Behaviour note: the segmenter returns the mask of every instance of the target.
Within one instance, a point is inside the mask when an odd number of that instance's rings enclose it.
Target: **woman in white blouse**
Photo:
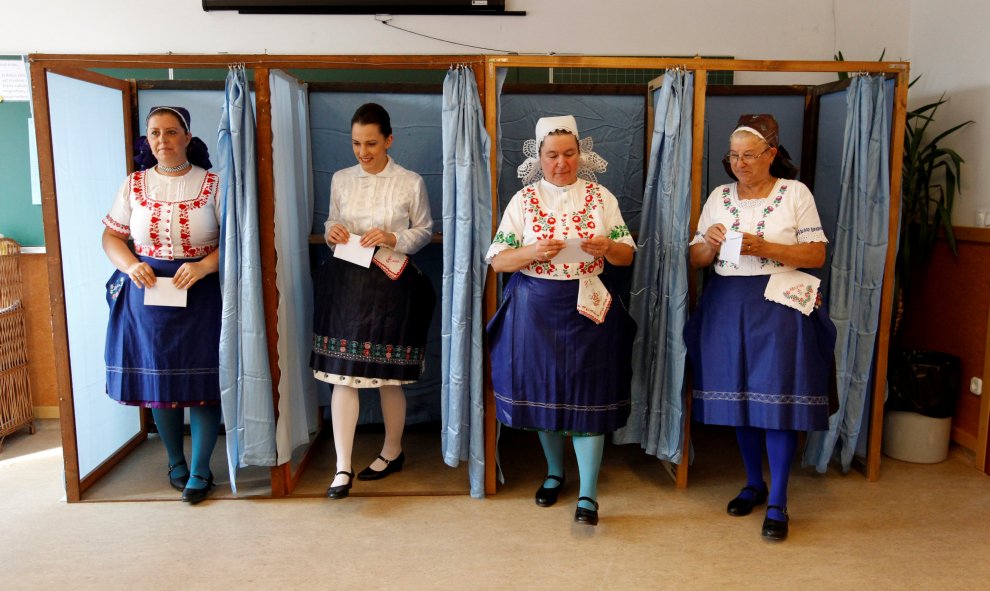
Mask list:
[[[621,301],[610,293],[610,282],[601,274],[606,264],[629,266],[636,249],[613,194],[595,181],[593,171],[603,171],[606,163],[591,151],[590,137],[579,141],[577,125],[573,116],[540,118],[536,126],[535,140],[528,140],[523,151],[530,157],[518,170],[526,186],[514,196],[507,207],[486,258],[496,272],[515,272],[505,287],[503,303],[488,326],[491,349],[492,378],[498,420],[509,427],[537,430],[548,465],[547,475],[534,496],[538,507],[553,506],[565,481],[563,455],[566,436],[571,435],[581,477],[575,521],[592,525],[598,524],[597,484],[604,446],[604,434],[625,425],[630,407],[631,353],[635,325]]]
[[[352,146],[358,165],[336,172],[332,178],[329,214],[325,224],[325,240],[332,247],[352,241],[376,250],[369,268],[331,257],[319,270],[316,280],[313,346],[310,363],[316,378],[332,385],[331,411],[337,471],[326,495],[333,500],[348,497],[354,477],[351,462],[354,435],[359,412],[358,389],[375,388],[379,390],[385,429],[385,440],[378,458],[356,476],[360,480],[376,480],[402,470],[405,458],[401,444],[407,404],[401,385],[418,380],[423,370],[426,339],[436,299],[431,284],[408,258],[431,242],[433,224],[425,184],[420,176],[398,165],[387,153],[393,141],[390,117],[382,106],[370,102],[358,108],[351,120]]]
[[[715,272],[706,284],[699,304],[684,330],[693,377],[693,419],[702,423],[735,426],[748,483],[726,508],[731,516],[744,516],[770,499],[761,533],[767,539],[782,540],[788,535],[787,485],[800,431],[827,429],[829,412],[834,410],[834,389],[830,384],[836,332],[822,303],[818,279],[797,269],[821,267],[825,263],[827,242],[811,192],[795,178],[797,172],[780,143],[777,123],[771,115],[743,115],[730,137],[730,149],[724,161],[727,172],[738,182],[717,187],[706,201],[690,250],[690,263],[697,268],[713,265]],[[767,452],[772,483],[769,488],[763,478],[763,452]]]
[[[214,484],[209,462],[220,430],[219,351],[221,296],[218,277],[220,204],[218,175],[206,171],[211,167],[205,144],[190,134],[190,113],[183,107],[154,107],[147,117],[147,136],[139,141],[137,161],[142,170],[131,174],[119,190],[109,213],[104,219],[103,248],[117,270],[106,285],[110,314],[106,345],[107,391],[110,397],[124,404],[149,407],[168,455],[170,484],[182,492],[183,501],[195,504],[205,499]],[[167,287],[184,292],[185,305],[147,303],[144,291],[163,292]],[[187,464],[183,447],[184,409],[189,407],[192,442],[191,464]],[[133,239],[133,252],[127,241]]]

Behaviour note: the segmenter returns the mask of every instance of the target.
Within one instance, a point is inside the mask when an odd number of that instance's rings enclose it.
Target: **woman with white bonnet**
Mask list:
[[[492,375],[498,421],[509,427],[538,431],[547,463],[547,475],[534,495],[537,506],[554,506],[566,482],[563,459],[566,437],[572,439],[579,470],[580,484],[574,521],[594,526],[598,523],[597,485],[606,434],[624,425],[630,411],[631,349],[636,326],[603,273],[606,262],[623,267],[632,264],[635,246],[613,194],[596,182],[594,173],[604,171],[607,163],[591,150],[591,138],[580,139],[574,116],[545,117],[537,121],[535,139],[526,141],[523,152],[529,157],[518,169],[525,186],[509,202],[486,258],[496,272],[513,273],[504,290],[504,301],[487,327],[490,340]]]
[[[742,115],[730,137],[724,167],[736,182],[716,187],[705,204],[690,249],[690,262],[696,269],[714,265],[714,271],[684,332],[692,374],[693,419],[701,423],[734,426],[747,477],[745,488],[726,506],[729,515],[740,517],[769,501],[762,529],[763,538],[780,541],[788,536],[787,485],[800,431],[825,430],[837,404],[831,380],[836,333],[822,298],[817,278],[798,269],[823,267],[827,242],[811,191],[795,178],[797,172],[779,141],[778,122],[770,115]],[[767,452],[771,479],[769,488],[763,478],[763,452]]]

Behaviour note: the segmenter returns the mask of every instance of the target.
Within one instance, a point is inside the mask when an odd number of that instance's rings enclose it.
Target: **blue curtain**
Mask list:
[[[244,67],[231,67],[226,80],[225,99],[218,139],[219,168],[224,171],[220,249],[220,275],[223,303],[220,351],[221,400],[226,433],[226,441],[232,489],[236,492],[236,469],[250,465],[271,466],[275,464],[275,424],[262,295],[255,143],[255,120]]]
[[[491,234],[491,204],[490,139],[486,132],[479,94],[472,69],[457,67],[449,70],[443,85],[442,131],[443,135],[443,214],[442,337],[442,451],[445,463],[456,468],[460,460],[467,460],[471,492],[474,497],[484,497],[483,331],[482,300],[486,269],[483,259]]]
[[[276,276],[276,286],[279,292],[278,317],[279,398],[276,431],[277,463],[290,462],[293,450],[310,442],[310,436],[318,428],[318,409],[315,380],[308,363],[311,347],[313,296],[308,237],[313,223],[313,203],[312,162],[309,137],[309,114],[307,85],[280,71],[273,70],[270,75],[274,161]]]
[[[838,330],[835,355],[839,410],[830,419],[828,431],[810,433],[803,460],[805,465],[814,465],[819,472],[825,472],[832,457],[837,455],[844,473],[850,469],[862,428],[864,412],[869,402],[873,362],[880,314],[881,294],[888,239],[889,195],[889,150],[890,132],[887,111],[887,90],[882,77],[855,77],[847,91],[847,113],[844,134],[839,211],[831,270],[831,283],[829,293],[830,315]]]
[[[688,312],[687,252],[690,235],[692,136],[694,73],[677,70],[667,72],[655,102],[655,119],[630,298],[630,312],[638,327],[633,350],[632,408],[628,424],[615,433],[615,443],[639,443],[648,454],[676,463],[683,459],[684,388],[686,349],[682,335]]]

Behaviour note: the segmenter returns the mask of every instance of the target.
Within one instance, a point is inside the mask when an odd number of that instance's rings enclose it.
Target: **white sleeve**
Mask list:
[[[109,212],[103,219],[103,224],[112,231],[129,236],[130,232],[131,205],[129,200],[131,176],[128,176],[118,190]]]
[[[488,265],[496,255],[505,250],[512,248],[520,248],[523,244],[524,221],[521,192],[517,192],[510,201],[504,212],[497,231],[492,243],[485,256],[485,261]]]
[[[395,251],[406,254],[414,254],[428,244],[432,238],[433,222],[425,183],[420,175],[412,175],[416,178],[412,190],[413,196],[409,208],[409,228],[394,232],[396,240]]]
[[[797,240],[799,244],[817,242],[829,242],[824,232],[812,193],[803,183],[795,183],[795,208]]]
[[[689,245],[699,244],[704,242],[704,236],[708,229],[714,222],[714,215],[712,210],[715,205],[717,197],[716,193],[721,193],[721,186],[711,193],[703,208],[698,222],[697,229]]]
[[[600,186],[603,198],[604,210],[603,220],[606,226],[605,230],[607,234],[613,241],[631,246],[635,252],[637,248],[634,241],[621,213],[616,197],[605,186]]]
[[[338,172],[332,176],[329,203],[328,212],[328,216],[324,224],[324,241],[327,233],[332,226],[340,222],[340,207],[339,200],[341,197],[341,192]]]

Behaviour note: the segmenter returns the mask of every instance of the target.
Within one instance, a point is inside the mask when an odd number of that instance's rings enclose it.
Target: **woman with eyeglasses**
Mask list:
[[[837,407],[832,376],[835,330],[818,289],[820,280],[798,269],[821,268],[826,260],[826,239],[811,191],[796,178],[796,169],[779,141],[778,124],[771,115],[742,115],[729,139],[730,150],[722,162],[735,182],[715,188],[705,204],[689,251],[693,268],[715,267],[684,333],[693,380],[693,419],[701,423],[734,426],[747,476],[746,486],[726,507],[731,516],[744,516],[769,500],[762,528],[763,538],[782,541],[788,535],[787,485],[800,431],[826,430],[830,413]],[[763,479],[763,452],[769,460],[770,486]]]

